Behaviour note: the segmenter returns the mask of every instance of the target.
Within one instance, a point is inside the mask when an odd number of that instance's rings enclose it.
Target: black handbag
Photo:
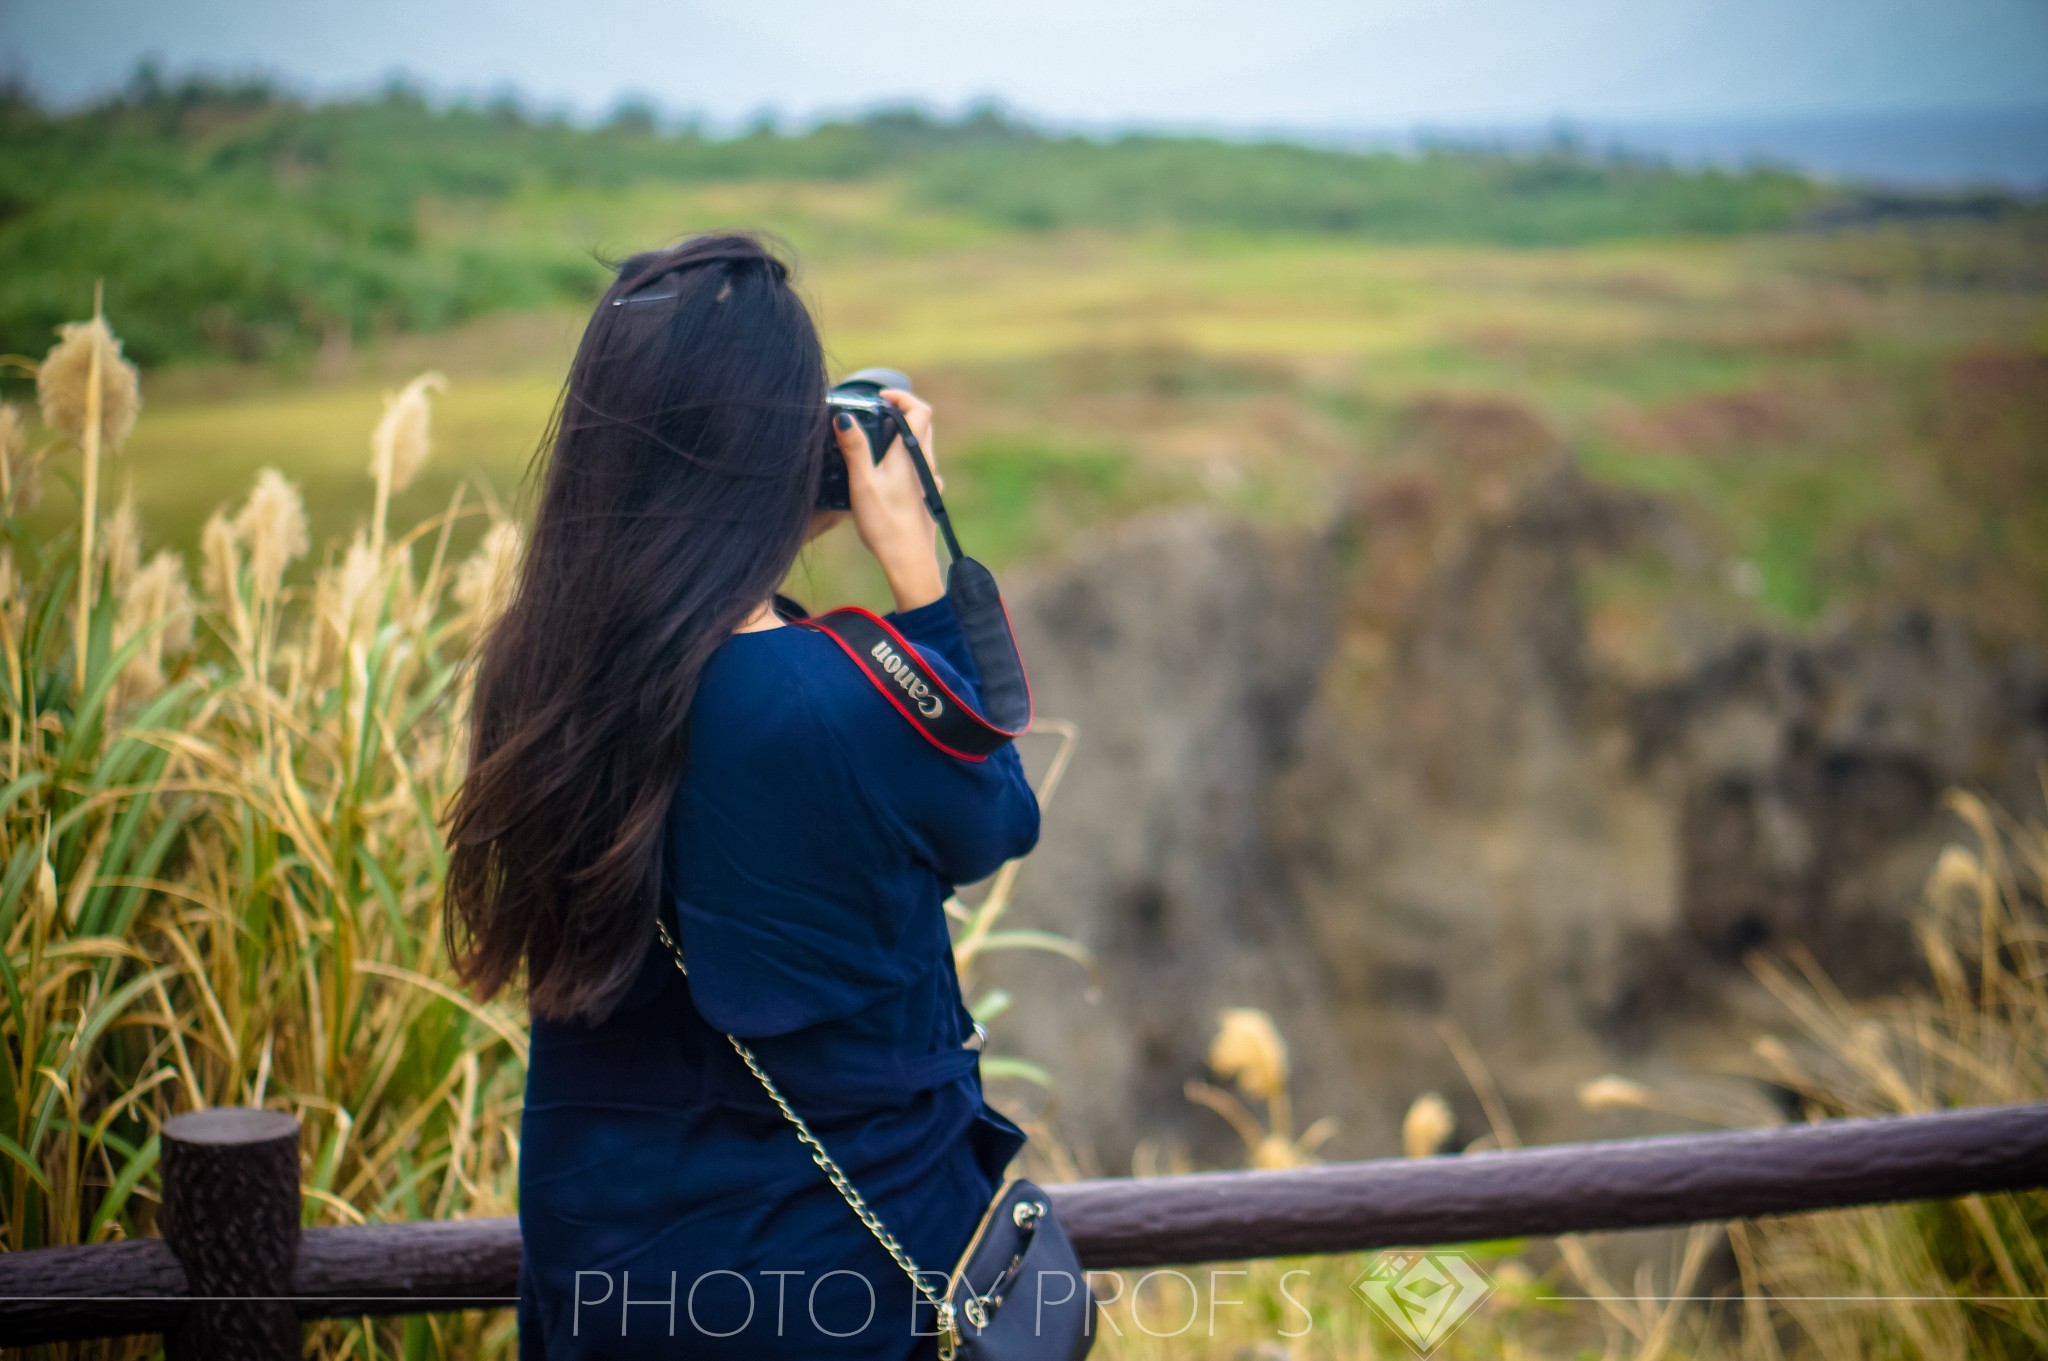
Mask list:
[[[941,1361],[1078,1361],[1088,1355],[1094,1340],[1098,1308],[1084,1270],[1044,1191],[1028,1179],[1009,1177],[998,1190],[948,1276],[942,1294],[886,1228],[743,1042],[728,1033],[726,1038],[852,1210],[935,1312]],[[657,933],[671,951],[677,970],[687,976],[682,950],[664,920],[656,918]]]

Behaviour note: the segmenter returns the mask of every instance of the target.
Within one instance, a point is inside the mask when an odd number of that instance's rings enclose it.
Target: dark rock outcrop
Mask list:
[[[998,1026],[998,1046],[1048,1065],[1061,1081],[1052,1126],[1103,1171],[1123,1171],[1146,1141],[1231,1164],[1243,1153],[1222,1121],[1184,1100],[1221,1005],[1265,1006],[1292,1043],[1298,1111],[1339,1117],[1338,1157],[1391,1153],[1407,1102],[1432,1087],[1454,1099],[1465,1140],[1485,1129],[1444,1043],[1446,1022],[1472,1039],[1532,1140],[1585,1133],[1572,1088],[1602,1071],[1694,1067],[1749,1036],[1746,950],[1806,946],[1851,990],[1895,987],[1914,970],[1908,923],[1924,873],[1950,830],[1940,797],[1958,784],[2031,808],[2048,748],[2048,670],[2037,650],[1980,642],[1960,623],[1909,610],[1809,638],[1688,627],[1690,654],[1658,676],[1610,666],[1589,643],[1582,594],[1587,570],[1619,552],[1699,558],[1681,525],[1655,501],[1590,485],[1510,413],[1455,411],[1430,417],[1473,425],[1483,457],[1364,489],[1322,535],[1279,536],[1197,511],[1132,523],[1064,565],[1011,583],[1012,604],[1042,713],[1077,720],[1082,743],[1020,886],[1014,921],[1076,936],[1100,959],[1099,996],[1067,961],[1011,953],[990,960],[985,977],[1021,999]]]

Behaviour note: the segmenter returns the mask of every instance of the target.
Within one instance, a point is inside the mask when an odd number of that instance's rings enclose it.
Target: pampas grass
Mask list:
[[[1281,1169],[1307,1165],[1317,1161],[1315,1150],[1337,1131],[1336,1123],[1325,1116],[1297,1136],[1294,1131],[1289,1080],[1290,1065],[1287,1046],[1269,1014],[1255,1007],[1228,1007],[1218,1011],[1218,1028],[1207,1053],[1208,1068],[1266,1107],[1266,1119],[1262,1123],[1239,1095],[1204,1082],[1190,1081],[1183,1086],[1186,1098],[1219,1114],[1244,1141],[1251,1166],[1264,1169]]]
[[[1455,1117],[1447,1102],[1437,1093],[1425,1092],[1414,1100],[1404,1118],[1402,1128],[1403,1154],[1411,1159],[1432,1156],[1442,1151],[1455,1130]]]
[[[118,452],[134,428],[142,403],[138,369],[123,357],[121,345],[98,310],[92,320],[60,326],[59,341],[37,368],[37,390],[43,424],[82,447],[94,436],[106,452]]]
[[[430,448],[430,393],[446,390],[446,378],[432,371],[419,375],[397,393],[385,395],[385,410],[372,434],[372,457],[369,469],[376,489],[371,521],[371,548],[381,553],[386,533],[386,521],[391,494],[407,487],[427,460]]]
[[[161,550],[143,567],[134,572],[117,595],[119,609],[114,621],[113,640],[116,653],[129,656],[116,688],[117,702],[129,702],[159,691],[165,686],[164,659],[186,653],[191,646],[194,603],[181,556],[169,550]]]
[[[40,499],[39,459],[29,446],[26,429],[19,409],[10,403],[0,403],[0,509],[10,514],[34,510]]]
[[[302,494],[275,468],[262,469],[244,505],[231,522],[237,545],[246,550],[253,597],[258,603],[269,604],[277,598],[286,568],[308,551],[308,529]]]
[[[100,566],[107,590],[117,594],[134,575],[140,565],[142,544],[142,528],[133,496],[125,495],[112,514],[106,518],[100,550]]]
[[[1650,1109],[1655,1107],[1654,1093],[1643,1084],[1612,1074],[1608,1074],[1581,1084],[1576,1093],[1577,1102],[1588,1111],[1603,1111],[1625,1109]]]
[[[90,627],[96,573],[92,570],[97,526],[98,479],[102,450],[118,450],[132,429],[141,404],[138,372],[121,355],[121,346],[102,316],[100,289],[96,288],[94,316],[89,322],[61,325],[59,342],[36,367],[38,398],[44,423],[81,448],[82,468],[80,559],[84,569],[78,572],[74,683],[82,690],[89,665]]]
[[[479,629],[487,627],[501,615],[511,602],[524,550],[524,538],[519,526],[509,521],[499,521],[487,532],[475,553],[459,567],[452,590],[453,598],[471,617]]]
[[[1289,1074],[1288,1051],[1270,1015],[1259,1008],[1233,1007],[1219,1011],[1217,1032],[1208,1050],[1207,1063],[1218,1075],[1239,1085],[1249,1094],[1268,1102],[1285,1098]]]
[[[1865,1002],[1847,1000],[1810,955],[1754,962],[1755,973],[1785,1009],[1787,1027],[1756,1045],[1762,1075],[1793,1092],[1808,1118],[1843,1118],[2048,1099],[2048,825],[2016,823],[1973,795],[1958,792],[1949,799],[1969,838],[1945,849],[1930,879],[1917,934],[1930,983],[1902,996]],[[2048,1351],[2048,1192],[2034,1191],[1834,1212],[1737,1227],[1733,1236],[1747,1278],[1760,1290],[1792,1300],[1784,1306],[1808,1354],[1826,1359],[1889,1356],[2035,1357]],[[1869,1297],[1872,1307],[1844,1311],[1800,1297]],[[1760,1344],[1751,1355],[1775,1356]]]
[[[452,598],[446,551],[462,502],[370,552],[367,537],[300,580],[309,546],[301,493],[277,470],[264,470],[242,503],[215,513],[203,533],[197,597],[175,552],[143,557],[144,526],[132,506],[45,540],[22,526],[16,477],[0,544],[0,644],[4,644],[5,780],[0,803],[0,1245],[10,1250],[123,1239],[155,1227],[157,1132],[165,1116],[204,1105],[249,1104],[291,1111],[302,1121],[307,1222],[317,1225],[511,1212],[525,1040],[516,1001],[478,1006],[457,989],[437,947],[442,850],[436,818],[461,774],[461,683],[480,612]],[[95,418],[112,444],[133,423],[133,398],[110,331],[73,328],[39,375],[68,454],[93,467]],[[324,1323],[311,1331],[315,1355],[509,1355],[509,1315]],[[142,1339],[50,1348],[52,1357],[143,1357],[155,1345]],[[115,379],[90,401],[93,365]],[[507,525],[484,534],[501,549],[518,534]]]

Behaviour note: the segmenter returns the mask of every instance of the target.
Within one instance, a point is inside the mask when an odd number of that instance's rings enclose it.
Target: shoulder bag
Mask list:
[[[1010,1177],[1000,1186],[939,1291],[880,1220],[743,1041],[728,1033],[725,1037],[848,1205],[935,1312],[941,1361],[1082,1361],[1093,1345],[1097,1308],[1087,1276],[1044,1191],[1027,1179]],[[655,924],[680,973],[687,974],[681,947],[659,915]]]

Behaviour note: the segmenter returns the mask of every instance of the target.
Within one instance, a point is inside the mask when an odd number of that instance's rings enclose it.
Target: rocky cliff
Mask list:
[[[1407,1102],[1428,1088],[1453,1098],[1463,1143],[1486,1128],[1446,1047],[1445,1024],[1466,1035],[1499,1081],[1527,1139],[1587,1134],[1572,1087],[1607,1070],[1646,1073],[1727,1063],[1760,1021],[1741,961],[1748,949],[1807,947],[1850,989],[1897,987],[1912,971],[1907,924],[1923,874],[1948,831],[1940,797],[1950,785],[1974,785],[2015,806],[2040,799],[2039,763],[2048,757],[2048,667],[2037,649],[1976,639],[1960,623],[1908,609],[1801,638],[1663,609],[1659,664],[1638,665],[1586,603],[1588,577],[1621,558],[1709,571],[1685,525],[1656,501],[1591,485],[1514,409],[1471,404],[1417,413],[1415,465],[1361,485],[1320,532],[1282,536],[1195,510],[1135,522],[1008,588],[1041,712],[1078,721],[1082,742],[1020,885],[1014,920],[1072,934],[1100,958],[1098,991],[1066,960],[1011,954],[991,960],[984,977],[1020,999],[998,1026],[998,1047],[1044,1063],[1060,1081],[1050,1124],[1093,1167],[1116,1173],[1163,1149],[1234,1165],[1243,1152],[1220,1119],[1184,1099],[1221,1005],[1271,1010],[1293,1046],[1298,1111],[1340,1119],[1332,1157],[1391,1153]]]

